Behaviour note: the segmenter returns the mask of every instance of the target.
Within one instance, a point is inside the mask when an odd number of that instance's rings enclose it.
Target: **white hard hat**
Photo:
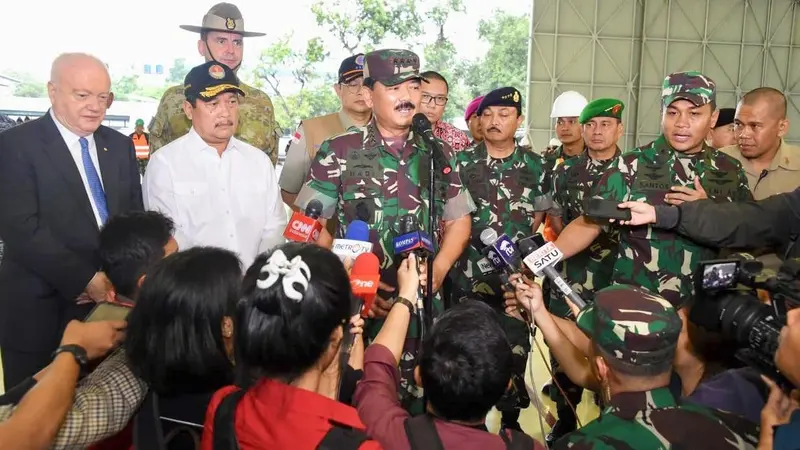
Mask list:
[[[550,118],[569,117],[579,117],[585,107],[588,103],[587,99],[582,95],[575,91],[565,91],[556,98],[554,102]]]
[[[551,138],[548,144],[549,147],[557,147],[561,145],[562,144],[559,139],[555,138]]]

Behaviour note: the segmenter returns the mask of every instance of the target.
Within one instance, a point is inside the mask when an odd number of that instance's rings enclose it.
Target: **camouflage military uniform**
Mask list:
[[[553,179],[552,194],[554,207],[550,214],[561,218],[565,226],[582,215],[584,211],[584,200],[590,198],[595,184],[599,181],[607,170],[615,165],[622,153],[618,148],[616,154],[610,159],[602,161],[593,160],[587,152],[567,160],[556,167]],[[562,274],[570,283],[573,290],[587,299],[591,299],[595,291],[611,284],[612,269],[617,255],[619,240],[619,232],[613,228],[604,233],[588,248],[565,261]],[[550,312],[559,317],[566,317],[571,313],[560,291],[550,297]]]
[[[577,450],[590,449],[635,449],[640,450],[680,448],[727,449],[755,449],[759,435],[759,426],[737,415],[711,409],[675,398],[666,385],[645,391],[612,393],[599,418],[557,441],[552,448]],[[636,366],[663,365],[668,373],[682,326],[681,320],[669,302],[638,287],[616,285],[597,292],[594,303],[581,312],[577,319],[578,326],[591,338],[612,371],[615,361],[624,364],[635,370]],[[640,374],[638,378],[648,378]]]
[[[504,314],[502,309],[504,305],[501,276],[490,269],[490,264],[481,253],[483,246],[480,240],[480,233],[487,228],[492,228],[499,233],[504,233],[514,241],[531,235],[535,212],[549,210],[551,201],[548,196],[542,193],[544,180],[543,159],[528,147],[518,146],[510,156],[501,160],[492,158],[488,154],[485,143],[481,142],[476,146],[457,153],[457,161],[465,184],[478,209],[472,216],[472,237],[469,245],[449,274],[452,284],[454,298],[469,297],[483,300],[497,310],[512,347],[514,356],[513,378],[516,391],[521,394],[516,402],[517,408],[526,408],[530,400],[525,391],[524,376],[528,353],[530,352],[530,336],[525,324]]]
[[[656,141],[625,154],[617,160],[617,166],[610,169],[597,184],[595,194],[601,198],[617,201],[643,201],[655,205],[664,205],[664,195],[670,192],[670,187],[676,185],[693,187],[694,177],[700,177],[702,185],[711,199],[719,201],[743,201],[751,198],[746,177],[740,163],[733,158],[710,147],[704,147],[703,151],[692,155],[681,154],[671,148],[664,137],[660,136]],[[677,306],[681,304],[693,294],[692,274],[698,262],[715,257],[715,251],[672,232],[657,229],[647,226],[621,228],[619,252],[614,268],[613,282],[641,286],[659,294]]]
[[[381,263],[381,281],[392,286],[396,285],[397,269],[394,259],[393,240],[397,235],[396,227],[400,218],[408,214],[415,215],[424,228],[428,223],[428,168],[430,151],[422,139],[410,132],[405,142],[391,146],[384,140],[377,127],[376,118],[366,126],[330,139],[322,143],[310,168],[308,180],[297,195],[296,205],[303,209],[313,198],[323,203],[322,216],[328,219],[336,215],[339,225],[336,236],[343,237],[346,225],[356,219],[366,221],[370,226],[370,240]],[[441,221],[457,220],[469,214],[476,208],[462,181],[454,152],[446,143],[439,142],[450,170],[446,176],[436,176],[435,211]],[[366,54],[364,69],[365,84],[378,81],[388,87],[419,78],[419,57],[412,52],[399,50],[380,50]],[[415,384],[413,376],[419,345],[418,317],[414,317],[410,324],[402,357],[399,362],[401,378],[400,393],[402,406],[413,414],[424,413],[422,389]],[[367,336],[374,339],[384,320],[369,320],[367,326]],[[435,317],[442,309],[441,299],[436,295],[428,313]],[[436,246],[441,233],[435,232],[432,240]],[[385,298],[391,298],[391,293],[379,292]]]
[[[234,136],[263,151],[269,155],[273,165],[277,163],[278,153],[278,138],[281,131],[274,118],[274,109],[269,96],[257,89],[242,83],[240,85],[246,96],[240,100],[239,111],[239,125]],[[157,112],[148,128],[150,132],[150,154],[188,132],[191,126],[191,122],[183,111],[183,104],[185,100],[184,87],[180,85],[169,88],[164,94],[159,104]]]

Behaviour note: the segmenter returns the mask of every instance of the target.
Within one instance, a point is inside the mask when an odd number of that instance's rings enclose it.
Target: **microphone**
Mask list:
[[[501,278],[506,288],[513,291],[515,286],[507,281],[510,276],[521,271],[521,260],[517,248],[511,240],[506,234],[498,235],[496,231],[491,228],[487,228],[480,233],[480,240],[486,246],[484,250],[486,257],[493,268],[501,273]],[[517,308],[526,323],[530,322],[528,314],[521,306]]]
[[[377,293],[380,279],[380,263],[378,257],[373,253],[362,253],[356,257],[350,275],[351,288],[354,296],[357,300],[357,307],[353,308],[353,315],[360,313],[362,317],[366,318],[368,312],[371,308]]]
[[[335,254],[343,261],[347,258],[354,259],[362,254],[371,252],[373,248],[373,244],[369,240],[369,225],[365,222],[361,220],[354,220],[347,226],[347,230],[344,239],[334,239],[331,250]]]
[[[429,120],[424,113],[416,113],[412,119],[412,130],[430,144],[432,149],[431,152],[433,154],[434,164],[443,175],[448,175],[452,170],[445,160],[439,144],[434,136],[431,124]]]
[[[494,229],[488,228],[480,232],[480,240],[486,247],[485,251],[487,259],[496,270],[510,274],[518,272],[521,265],[521,260],[516,247],[509,237],[506,234],[498,235]]]
[[[393,239],[393,247],[395,256],[398,261],[403,259],[412,253],[416,253],[420,257],[425,257],[433,253],[433,243],[429,236],[423,231],[420,228],[418,220],[415,215],[408,214],[400,218],[399,223],[399,235]]]
[[[318,220],[321,214],[323,208],[322,203],[318,200],[314,199],[309,202],[304,213],[294,211],[283,234],[286,239],[297,242],[316,242],[322,229],[322,225]]]
[[[547,242],[541,246],[536,243],[536,235],[528,238],[522,239],[518,243],[520,251],[524,255],[523,262],[537,277],[544,276],[552,281],[569,300],[580,309],[584,309],[586,304],[582,297],[575,293],[554,267],[563,257],[563,253],[551,242]]]

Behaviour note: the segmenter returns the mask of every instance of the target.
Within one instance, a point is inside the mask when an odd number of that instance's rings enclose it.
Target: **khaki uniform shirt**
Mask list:
[[[755,200],[760,200],[777,194],[790,192],[800,186],[800,147],[794,146],[782,141],[780,147],[768,169],[760,173],[755,170],[751,162],[742,155],[738,145],[724,147],[719,150],[737,159],[745,170],[749,186]]]
[[[312,160],[307,150],[306,133],[301,122],[286,149],[286,158],[283,164],[279,181],[280,188],[287,192],[295,194],[299,192],[305,182],[311,166]],[[346,131],[354,126],[352,119],[341,109],[338,114],[343,128]]]

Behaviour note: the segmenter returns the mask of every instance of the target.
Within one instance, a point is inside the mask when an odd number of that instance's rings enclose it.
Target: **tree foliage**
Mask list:
[[[517,16],[501,11],[496,11],[491,18],[481,20],[478,29],[478,35],[489,43],[489,48],[484,57],[461,66],[460,73],[465,83],[470,89],[473,96],[481,95],[499,87],[508,86],[513,86],[523,91],[526,83],[526,64],[528,53],[529,18],[525,16]]]
[[[46,82],[38,79],[31,74],[26,72],[12,72],[5,74],[9,77],[20,82],[14,88],[13,95],[20,97],[37,98],[43,98],[47,97],[47,91]]]
[[[330,86],[326,86],[326,79],[320,75],[318,67],[330,54],[325,50],[321,38],[315,37],[306,42],[304,50],[295,50],[291,44],[292,34],[283,37],[262,51],[258,62],[253,71],[258,87],[263,87],[272,98],[276,111],[276,119],[283,129],[295,126],[301,119],[330,112],[338,108],[338,101]]]
[[[425,46],[423,52],[424,65],[423,70],[432,70],[438,72],[448,80],[449,90],[449,98],[443,118],[446,122],[461,115],[469,100],[467,91],[460,82],[460,74],[455,70],[457,59],[457,47],[446,37],[445,26],[452,13],[466,12],[462,0],[442,0],[427,12],[426,16],[436,28],[437,34],[435,41]]]
[[[184,81],[186,76],[191,69],[186,63],[186,58],[175,58],[172,66],[169,71],[169,75],[166,81],[173,84],[182,84]]]
[[[311,9],[316,18],[317,24],[327,29],[350,54],[354,53],[358,50],[376,46],[382,43],[386,37],[392,35],[403,40],[408,40],[421,34],[423,21],[418,12],[416,0],[404,0],[396,2],[391,6],[384,0],[320,0],[313,4]]]

